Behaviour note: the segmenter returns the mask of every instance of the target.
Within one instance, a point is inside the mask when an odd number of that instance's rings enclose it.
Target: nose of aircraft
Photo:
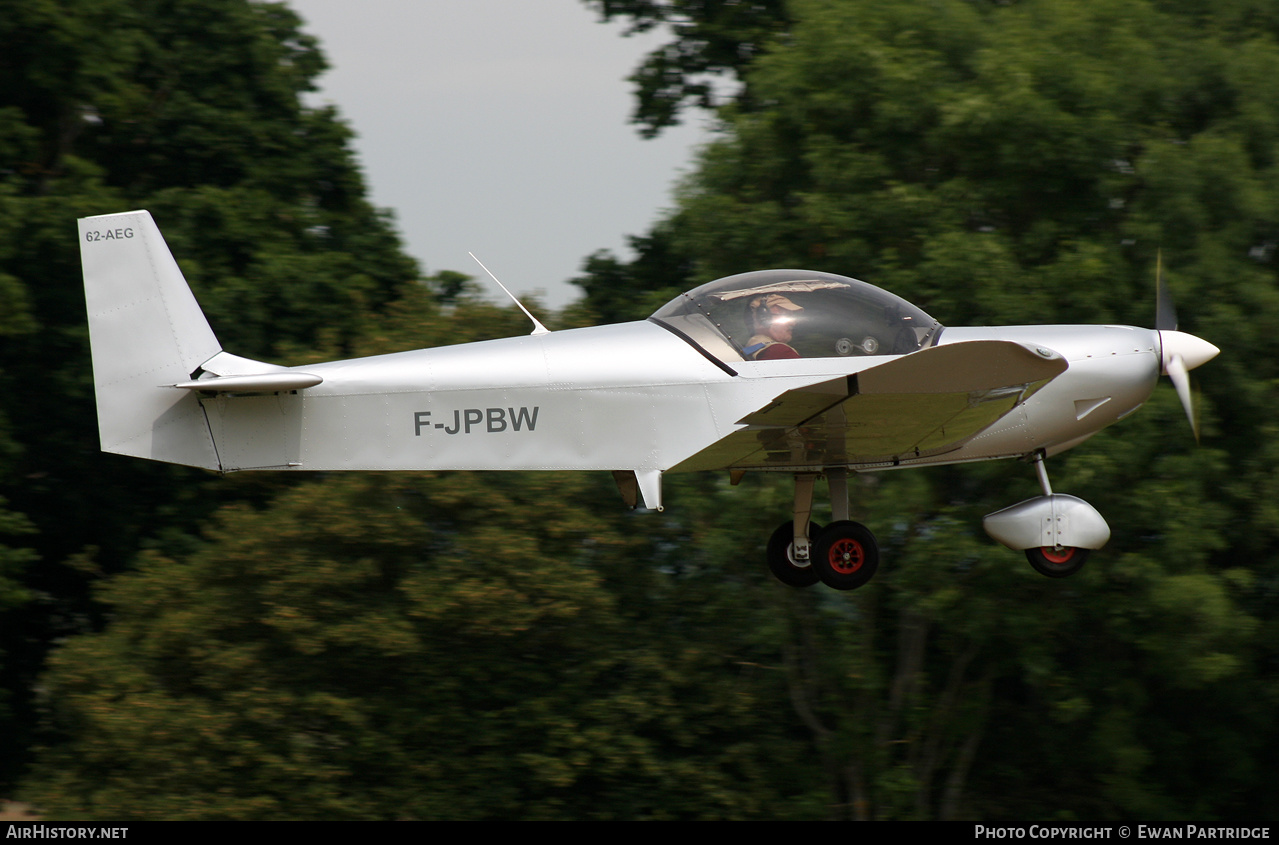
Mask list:
[[[1186,370],[1192,370],[1217,356],[1220,351],[1218,347],[1194,335],[1174,330],[1164,330],[1159,332],[1161,342],[1163,373],[1171,376],[1170,364],[1175,358],[1180,358]]]
[[[1215,345],[1193,335],[1174,330],[1165,329],[1158,331],[1160,338],[1163,373],[1169,376],[1177,392],[1197,441],[1199,437],[1198,425],[1193,408],[1188,371],[1202,365],[1218,355],[1220,351]]]

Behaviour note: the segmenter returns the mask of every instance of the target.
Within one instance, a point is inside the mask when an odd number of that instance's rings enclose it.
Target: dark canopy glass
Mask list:
[[[942,327],[937,321],[902,298],[859,280],[827,273],[799,270],[771,270],[750,272],[719,279],[680,295],[653,314],[650,319],[678,333],[721,361],[740,361],[757,355],[764,335],[761,327],[770,317],[790,323],[791,337],[785,342],[801,357],[835,357],[855,355],[904,355],[934,343]]]

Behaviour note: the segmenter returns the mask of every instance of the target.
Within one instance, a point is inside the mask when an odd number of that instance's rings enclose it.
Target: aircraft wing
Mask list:
[[[737,422],[745,426],[673,467],[672,471],[732,468],[776,468],[826,466],[891,466],[903,460],[937,455],[958,449],[1066,369],[1067,361],[1054,351],[1009,341],[974,341],[937,346],[890,360],[865,370],[787,391]]]

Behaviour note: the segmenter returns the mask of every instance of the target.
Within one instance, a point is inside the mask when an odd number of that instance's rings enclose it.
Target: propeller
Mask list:
[[[1162,372],[1170,378],[1188,418],[1197,443],[1199,439],[1199,430],[1197,418],[1194,412],[1189,376],[1189,371],[1214,358],[1220,351],[1216,346],[1196,336],[1178,331],[1178,323],[1170,292],[1162,271],[1161,253],[1157,258],[1157,280],[1156,329],[1160,337]]]

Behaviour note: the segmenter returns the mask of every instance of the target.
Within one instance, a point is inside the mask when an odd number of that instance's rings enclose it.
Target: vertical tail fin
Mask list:
[[[146,210],[80,219],[79,230],[101,447],[103,451],[219,470],[219,460],[202,407],[193,392],[168,386],[191,379],[195,370],[222,350],[153,219]]]

